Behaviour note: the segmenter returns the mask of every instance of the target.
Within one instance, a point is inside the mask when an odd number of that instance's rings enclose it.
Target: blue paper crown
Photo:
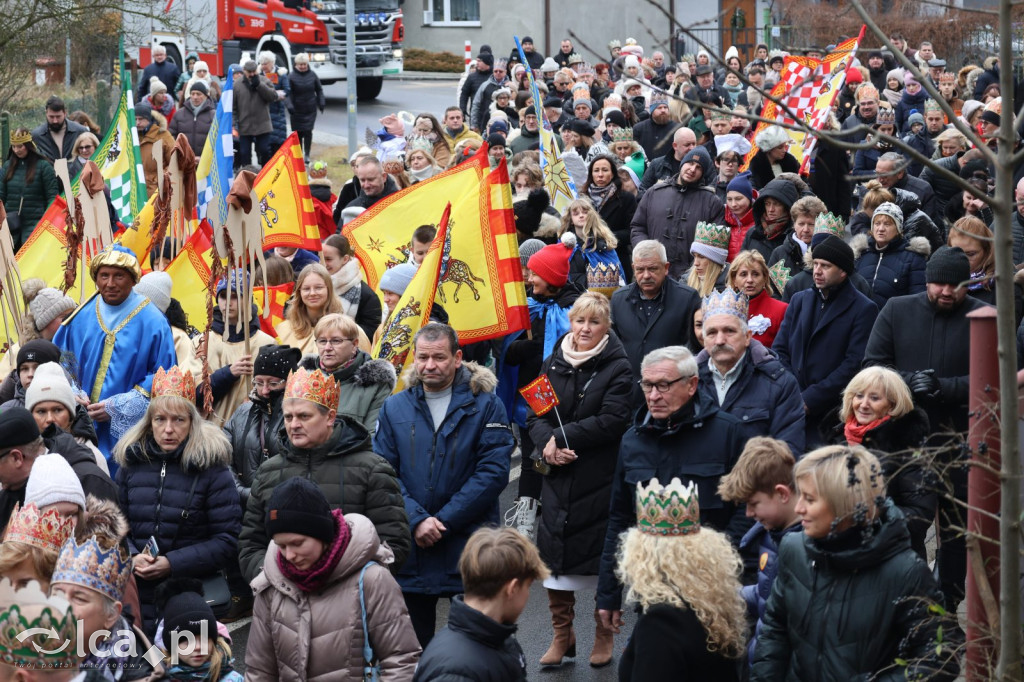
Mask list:
[[[108,550],[104,550],[94,535],[80,546],[72,536],[63,546],[57,560],[51,583],[71,583],[94,590],[115,601],[122,601],[131,570],[131,559],[118,544]]]
[[[702,308],[705,320],[714,315],[721,314],[727,314],[736,316],[745,322],[748,318],[748,298],[745,294],[726,288],[721,292],[713,292],[703,299]]]

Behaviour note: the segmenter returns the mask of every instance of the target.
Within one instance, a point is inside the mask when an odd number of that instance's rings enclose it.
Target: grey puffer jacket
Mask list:
[[[385,400],[390,396],[396,384],[396,374],[392,364],[384,360],[376,360],[363,351],[358,351],[350,366],[337,369],[332,374],[339,384],[340,395],[337,413],[341,416],[350,417],[361,423],[371,434],[376,431],[378,413]],[[318,355],[306,355],[299,364],[307,370],[320,369]]]
[[[370,644],[380,663],[381,679],[398,682],[412,680],[421,652],[400,589],[386,567],[394,560],[391,550],[380,544],[372,522],[361,514],[347,514],[342,518],[352,531],[349,543],[324,588],[310,593],[303,592],[283,574],[278,564],[279,549],[272,541],[266,551],[262,573],[252,582],[255,598],[252,627],[246,651],[246,680],[253,682],[268,680],[305,680],[311,682],[342,682],[363,680],[363,634],[359,596],[359,580],[363,567],[372,560],[378,564],[368,567],[363,577],[363,591]]]

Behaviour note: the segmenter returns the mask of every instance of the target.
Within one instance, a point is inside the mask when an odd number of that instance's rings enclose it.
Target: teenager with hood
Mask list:
[[[784,243],[792,227],[792,219],[790,215],[790,208],[799,199],[799,193],[795,185],[787,180],[777,179],[771,181],[761,189],[752,209],[755,223],[754,227],[748,231],[742,245],[741,250],[753,249],[761,253],[767,262],[771,257],[773,251]]]

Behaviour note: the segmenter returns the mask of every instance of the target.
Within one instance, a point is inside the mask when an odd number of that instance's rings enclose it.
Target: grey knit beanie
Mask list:
[[[55,288],[46,287],[40,290],[28,305],[30,311],[35,321],[36,329],[40,331],[49,325],[57,316],[66,311],[72,311],[77,307],[73,299]]]

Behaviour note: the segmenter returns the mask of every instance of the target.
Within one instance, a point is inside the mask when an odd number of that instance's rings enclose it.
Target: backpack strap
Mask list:
[[[368,568],[373,565],[378,565],[376,561],[370,561],[365,564],[360,573],[358,584],[359,592],[359,599],[361,611],[362,628],[364,636],[363,650],[364,664],[364,669],[373,666],[374,654],[369,638],[367,622],[367,613],[365,605],[364,586],[364,576]]]

